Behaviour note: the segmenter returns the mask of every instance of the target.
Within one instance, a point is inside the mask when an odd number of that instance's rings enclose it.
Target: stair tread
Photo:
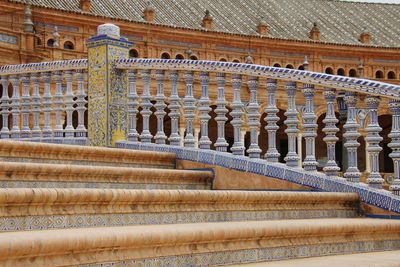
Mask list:
[[[271,262],[263,262],[257,263],[243,264],[229,265],[235,267],[259,267],[263,266],[272,267],[297,267],[301,266],[308,267],[329,267],[333,266],[350,267],[362,267],[366,266],[371,267],[398,267],[400,263],[400,250],[393,251],[374,252],[368,253],[360,253],[344,255],[339,255],[319,257],[296,259],[286,260]]]

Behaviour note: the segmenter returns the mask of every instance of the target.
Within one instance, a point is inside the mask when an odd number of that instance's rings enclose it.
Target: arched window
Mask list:
[[[357,71],[354,69],[350,69],[349,73],[349,77],[357,77]]]
[[[129,51],[129,57],[132,58],[138,58],[139,56],[139,54],[137,50],[136,49],[132,49],[130,50]]]
[[[275,67],[281,67],[281,65],[277,63],[276,63],[272,66]]]
[[[223,62],[227,62],[228,61],[224,58],[220,58],[219,61]]]
[[[175,59],[182,60],[184,59],[184,56],[181,54],[177,54],[175,57]]]
[[[298,68],[298,70],[304,70],[304,66],[302,65],[301,64]]]
[[[193,55],[191,57],[190,55],[190,60],[198,60],[197,56]]]
[[[387,77],[389,79],[395,79],[395,77],[396,77],[394,72],[393,71],[389,71],[391,72],[388,72]]]
[[[294,69],[293,65],[289,64],[285,66],[287,67],[286,68],[290,69]]]
[[[37,46],[41,46],[42,45],[42,41],[40,37],[36,37],[36,44]]]
[[[384,75],[382,71],[378,70],[377,72],[376,70],[375,77],[377,79],[383,79],[384,77]]]
[[[161,54],[161,59],[170,59],[171,57],[169,53],[165,52]]]
[[[54,39],[48,39],[47,44],[48,47],[54,47],[54,41],[55,43]]]
[[[237,63],[241,63],[240,62],[238,59],[235,59],[231,62]]]
[[[343,68],[339,68],[337,71],[337,75],[341,76],[345,76],[345,72]]]
[[[328,74],[333,74],[334,73],[332,68],[329,67],[325,69],[325,73]]]
[[[74,48],[74,44],[70,41],[66,41],[63,46],[64,49],[69,50],[73,50]]]

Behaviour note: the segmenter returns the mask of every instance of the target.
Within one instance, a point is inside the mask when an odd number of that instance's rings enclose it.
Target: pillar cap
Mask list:
[[[120,29],[119,27],[115,25],[110,23],[106,23],[106,24],[99,25],[97,28],[97,36],[105,35],[114,38],[119,39],[120,37]]]

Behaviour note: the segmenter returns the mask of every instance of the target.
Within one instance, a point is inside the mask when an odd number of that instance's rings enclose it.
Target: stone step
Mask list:
[[[210,189],[213,176],[212,171],[192,170],[155,169],[149,168],[137,168],[119,167],[97,166],[65,165],[60,164],[5,162],[0,162],[0,188],[114,188],[137,189]]]
[[[127,150],[111,148],[54,144],[27,142],[0,140],[0,161],[5,162],[21,162],[63,164],[86,165],[106,166],[137,167],[160,168],[175,168],[175,163],[176,155],[171,153],[143,151]]]
[[[355,219],[316,219],[308,220],[260,221],[158,225],[112,227],[10,232],[0,233],[0,266],[68,266],[72,265],[91,266],[110,266],[114,263],[118,266],[198,266],[223,265],[298,258],[390,250],[400,250],[400,220]]]
[[[327,267],[331,266],[352,267],[396,267],[400,266],[400,249],[395,251],[389,251],[366,253],[361,253],[346,255],[340,255],[299,259],[285,260],[281,261],[253,263],[249,264],[231,265],[229,266],[244,267],[265,267],[263,266],[272,267],[321,267],[325,266]]]
[[[19,188],[17,189],[0,189],[0,231],[10,231],[33,230],[60,228],[75,228],[105,226],[118,226],[144,224],[159,224],[192,223],[227,221],[266,220],[343,217],[353,217],[357,215],[359,201],[358,194],[305,192],[260,192],[238,191],[203,191],[181,190],[124,190],[102,189],[52,189],[48,188],[32,189]]]

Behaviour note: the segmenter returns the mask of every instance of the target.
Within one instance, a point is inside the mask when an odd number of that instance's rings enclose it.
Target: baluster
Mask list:
[[[33,117],[32,138],[39,139],[42,137],[42,132],[40,126],[40,121],[41,103],[41,99],[39,90],[39,78],[38,74],[31,74],[31,79],[33,83],[33,92],[31,101],[31,105],[33,116]]]
[[[326,101],[327,109],[326,116],[322,122],[326,125],[322,131],[327,135],[322,139],[327,145],[327,161],[326,165],[323,169],[327,176],[337,176],[340,169],[336,163],[335,146],[339,139],[336,135],[339,130],[337,126],[338,120],[335,115],[335,107],[336,93],[335,89],[326,88],[323,93]]]
[[[250,91],[250,99],[249,103],[247,107],[248,123],[250,130],[250,144],[249,148],[247,152],[250,158],[260,158],[261,150],[258,144],[258,134],[260,126],[260,114],[258,110],[259,106],[257,99],[257,90],[259,86],[258,77],[249,77],[248,84]]]
[[[52,75],[56,85],[56,90],[53,100],[54,98],[54,107],[56,120],[55,118],[54,138],[56,143],[60,143],[62,142],[63,134],[63,127],[61,119],[61,116],[64,109],[63,106],[63,102],[62,81],[62,74],[60,71],[56,71]]]
[[[74,102],[73,83],[73,76],[72,71],[64,71],[63,75],[66,82],[65,104],[66,118],[66,126],[64,131],[65,133],[65,138],[72,139],[74,136],[75,130],[73,126],[73,113],[75,109],[74,108],[75,100]]]
[[[139,104],[138,99],[139,97],[137,93],[136,84],[136,79],[137,71],[135,70],[129,70],[128,73],[129,92],[128,99],[128,118],[129,124],[128,141],[137,142],[138,142],[139,134],[137,130],[137,117]]]
[[[186,87],[185,96],[183,100],[184,106],[185,117],[186,127],[186,135],[184,139],[184,146],[187,147],[194,147],[195,145],[195,141],[193,133],[193,121],[195,117],[196,101],[194,97],[193,96],[193,84],[194,76],[193,72],[189,71],[187,71],[184,76],[185,78]]]
[[[52,139],[53,131],[52,133],[51,120],[52,103],[51,86],[51,78],[50,73],[46,72],[42,72],[44,73],[41,73],[41,80],[42,78],[44,84],[44,88],[43,101],[42,100],[43,105],[44,121],[44,125],[42,131],[42,137],[48,141]]]
[[[268,104],[265,110],[265,112],[267,115],[264,120],[267,124],[265,127],[268,133],[268,148],[266,153],[264,157],[267,161],[272,162],[278,162],[280,155],[276,147],[276,133],[279,128],[277,124],[280,118],[276,115],[279,111],[276,105],[276,101],[277,81],[274,79],[267,79],[267,92]]]
[[[199,105],[198,109],[200,113],[199,120],[200,118],[201,135],[200,142],[199,140],[199,145],[200,149],[210,149],[211,142],[208,135],[208,123],[211,117],[209,113],[211,110],[210,105],[210,101],[208,92],[209,80],[209,74],[206,72],[201,72],[200,74],[201,88],[201,97],[199,101]]]
[[[241,134],[241,129],[243,121],[243,117],[244,113],[243,110],[244,106],[241,100],[241,92],[240,92],[242,84],[242,75],[232,75],[232,84],[234,91],[234,97],[232,105],[232,110],[231,115],[233,119],[231,123],[233,127],[234,137],[234,143],[231,149],[232,153],[235,155],[243,156],[245,148]]]
[[[149,70],[143,70],[141,74],[142,76],[143,83],[142,104],[141,102],[142,109],[141,113],[143,120],[143,128],[142,132],[140,136],[141,140],[141,142],[146,143],[151,143],[152,136],[149,129],[150,125],[149,124],[150,117],[152,113],[150,109],[151,109],[152,105],[151,101],[150,88],[151,71]]]
[[[20,98],[19,85],[20,81],[18,77],[16,76],[11,76],[10,79],[13,89],[13,93],[11,99],[11,110],[13,126],[10,132],[12,140],[13,139],[19,139],[20,135],[19,119],[20,107]]]
[[[166,114],[165,109],[166,108],[164,90],[164,71],[162,70],[157,70],[156,73],[157,89],[157,93],[155,98],[156,100],[155,106],[156,110],[155,114],[157,118],[157,132],[155,136],[155,142],[158,144],[165,144],[165,142],[167,138],[164,132],[164,118]]]
[[[20,77],[23,87],[21,101],[22,99],[22,121],[21,138],[30,138],[31,136],[31,131],[29,126],[29,122],[30,102],[30,79],[28,75],[24,75]]]
[[[344,147],[346,147],[348,156],[348,167],[344,175],[347,180],[353,182],[359,182],[361,174],[358,168],[357,155],[357,149],[360,145],[357,140],[360,134],[357,130],[360,126],[356,120],[356,114],[357,94],[353,92],[346,92],[345,96],[345,100],[347,107],[347,120],[344,126],[343,126],[346,131],[343,135],[346,140]]]
[[[400,100],[390,100],[389,105],[390,110],[392,113],[392,127],[391,132],[388,136],[392,139],[388,146],[393,150],[389,155],[393,160],[394,172],[394,178],[390,186],[390,190],[391,190],[393,194],[400,196]]]
[[[223,73],[217,73],[216,79],[217,83],[217,102],[216,100],[217,108],[215,109],[216,115],[217,115],[215,119],[217,123],[217,129],[218,137],[216,141],[215,146],[217,151],[225,152],[227,151],[228,143],[226,142],[225,135],[225,124],[228,119],[227,120],[226,113],[229,111],[226,107],[227,101],[226,103],[225,96],[225,74]]]
[[[9,139],[10,137],[10,132],[8,127],[9,113],[10,115],[9,106],[9,102],[8,87],[9,83],[8,78],[7,76],[1,76],[1,82],[3,90],[3,93],[1,99],[1,105],[0,103],[1,108],[2,122],[3,122],[1,132],[0,130],[1,135],[1,139]]]
[[[368,176],[367,181],[370,187],[382,189],[384,180],[379,172],[379,154],[382,150],[379,144],[383,139],[379,134],[383,129],[379,126],[378,120],[377,109],[378,109],[380,100],[379,97],[371,96],[367,96],[366,99],[367,107],[369,110],[369,121],[368,125],[365,130],[368,133],[365,139],[368,144],[367,151],[369,154],[369,159],[371,168],[371,172]]]
[[[77,86],[76,103],[77,107],[76,108],[78,115],[78,123],[75,133],[76,131],[76,137],[80,139],[85,139],[86,137],[87,130],[84,123],[84,116],[86,109],[85,104],[86,106],[87,101],[85,99],[86,96],[85,93],[84,83],[85,75],[82,71],[77,71],[75,75],[76,76]]]
[[[285,158],[286,165],[292,167],[298,167],[299,157],[296,151],[296,144],[297,134],[299,133],[299,129],[297,127],[299,123],[297,116],[298,116],[298,112],[296,108],[295,97],[297,88],[295,82],[286,82],[285,88],[288,98],[288,108],[284,115],[288,118],[284,121],[288,128],[284,131],[288,136],[288,152]]]
[[[169,74],[169,78],[171,82],[171,93],[169,98],[170,102],[169,106],[167,107],[171,110],[170,111],[169,115],[171,119],[171,134],[169,139],[170,143],[170,145],[174,146],[178,146],[180,145],[180,141],[181,139],[179,133],[179,119],[180,113],[179,111],[180,105],[179,103],[180,99],[178,95],[178,87],[177,89],[178,80],[179,76],[177,71],[171,71]]]
[[[313,99],[315,94],[315,90],[313,85],[309,84],[304,84],[303,89],[303,94],[305,98],[306,102],[305,111],[303,115],[304,124],[303,125],[304,132],[303,136],[304,136],[306,143],[306,156],[303,163],[303,166],[306,171],[316,171],[317,169],[318,163],[315,156],[315,139],[317,135],[316,130],[318,126],[316,123],[316,116],[314,112],[314,106]]]

